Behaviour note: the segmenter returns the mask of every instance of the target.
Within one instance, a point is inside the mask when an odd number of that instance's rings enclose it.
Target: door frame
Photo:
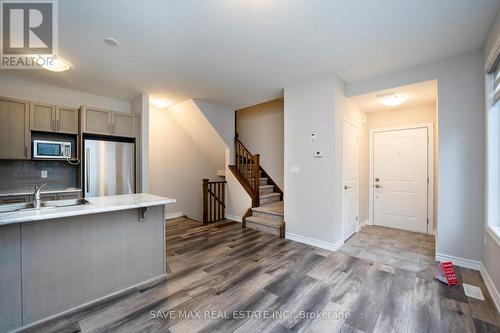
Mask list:
[[[429,221],[427,228],[427,234],[435,234],[435,228],[433,216],[434,208],[434,149],[434,123],[423,123],[414,125],[378,128],[371,129],[369,135],[369,213],[369,218],[368,223],[374,226],[374,184],[373,180],[374,174],[374,134],[380,132],[397,131],[423,128],[427,128],[428,140],[427,150],[428,154],[427,159],[427,171],[429,180],[427,186],[427,217]]]
[[[359,223],[360,225],[359,216],[359,198],[360,190],[359,186],[360,182],[360,177],[359,173],[360,167],[360,161],[359,138],[360,126],[351,121],[344,118],[342,125],[342,175],[341,184],[342,202],[342,206],[341,208],[342,212],[341,216],[342,232],[342,240],[343,244],[346,241],[345,232],[344,215],[345,217],[344,203],[345,205],[344,186],[345,167],[344,152],[344,141],[345,137],[344,128],[345,122],[352,126],[356,129],[357,137],[357,143],[358,147],[357,151],[358,157],[357,169],[356,192],[356,215],[358,218],[356,221],[356,229],[355,234],[360,230]]]

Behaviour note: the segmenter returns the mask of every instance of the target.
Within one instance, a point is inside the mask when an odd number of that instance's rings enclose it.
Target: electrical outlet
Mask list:
[[[48,177],[48,173],[47,170],[42,170],[41,173],[41,178],[46,178]]]

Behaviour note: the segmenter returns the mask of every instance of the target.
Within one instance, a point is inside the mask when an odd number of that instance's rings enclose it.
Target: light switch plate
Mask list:
[[[291,166],[290,168],[290,172],[293,173],[300,173],[300,167],[298,166]]]
[[[48,173],[47,170],[42,170],[41,173],[41,178],[46,178],[48,177]]]

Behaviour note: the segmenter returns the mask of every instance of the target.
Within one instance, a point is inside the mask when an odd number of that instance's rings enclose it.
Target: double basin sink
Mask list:
[[[18,203],[12,204],[8,204],[0,205],[0,213],[4,213],[26,211],[34,211],[50,209],[62,207],[67,207],[85,205],[89,204],[88,200],[81,198],[77,199],[62,200],[50,201],[44,201],[41,203],[40,208],[35,208],[33,202]]]

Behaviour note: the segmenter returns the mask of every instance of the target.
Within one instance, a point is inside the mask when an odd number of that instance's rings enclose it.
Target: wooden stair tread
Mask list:
[[[276,192],[272,192],[274,193],[268,193],[260,194],[260,199],[265,199],[274,197],[278,197],[282,195],[281,194]]]
[[[252,211],[260,212],[274,215],[283,216],[284,216],[283,201],[277,201],[279,202],[275,202],[263,205],[259,207],[256,207],[252,208]]]
[[[246,218],[247,223],[249,222],[264,225],[271,227],[279,228],[283,222],[281,221],[270,219],[264,218],[262,217],[250,216]]]

